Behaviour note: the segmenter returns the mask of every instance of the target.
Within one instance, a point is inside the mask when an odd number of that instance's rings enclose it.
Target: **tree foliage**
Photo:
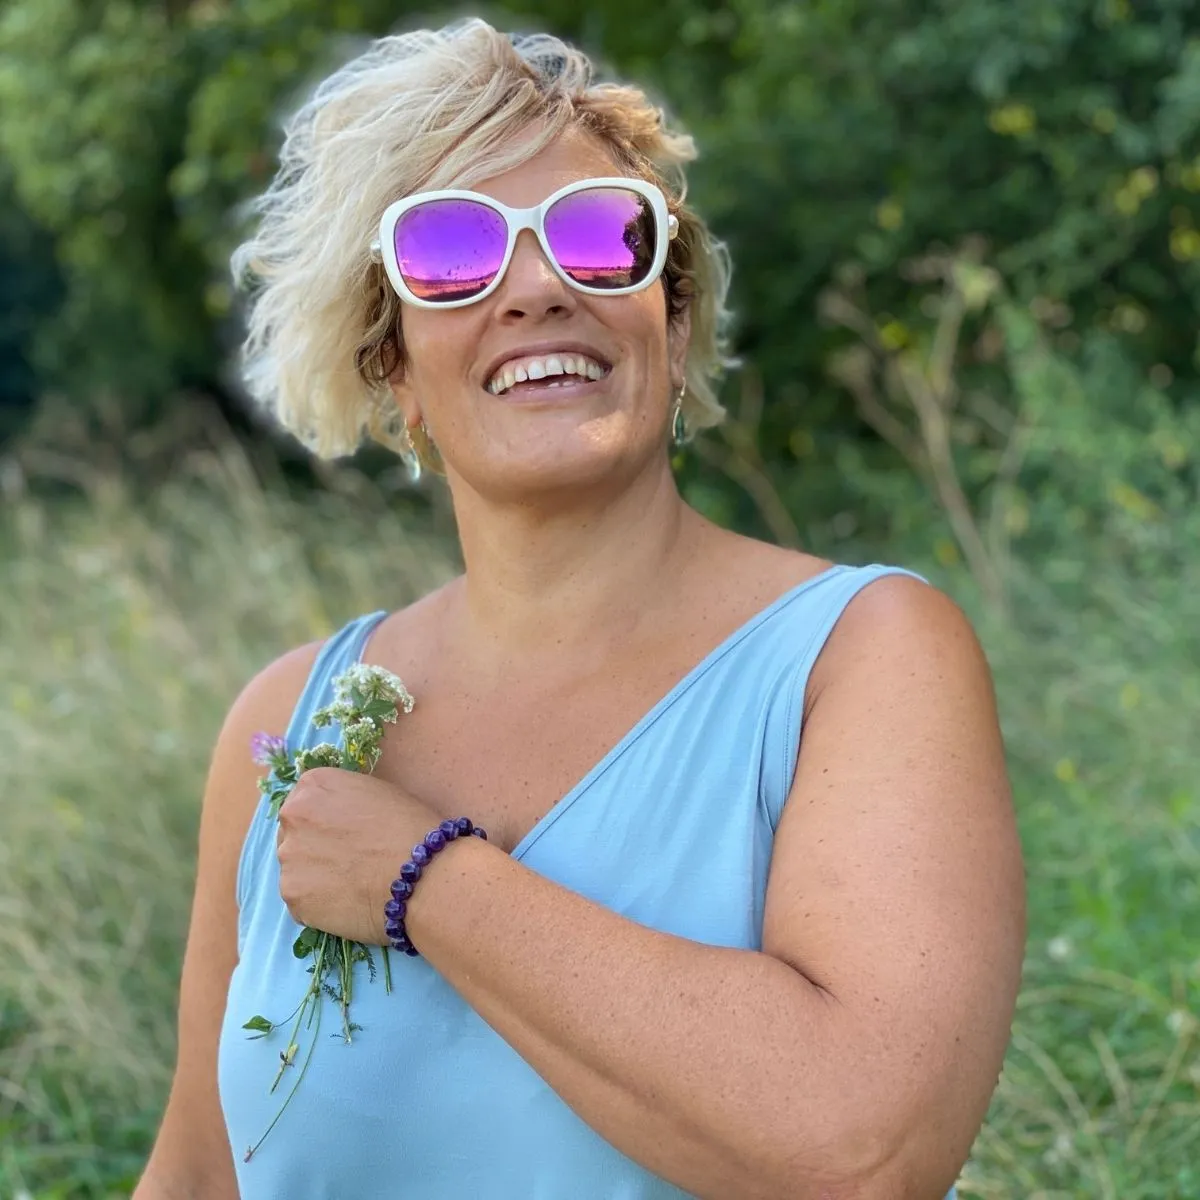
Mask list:
[[[524,0],[489,12],[501,26],[551,29],[580,42],[612,70],[643,80],[697,135],[704,154],[693,175],[693,196],[734,251],[739,347],[751,370],[728,393],[746,421],[709,445],[684,471],[693,493],[723,518],[785,534],[788,512],[829,514],[847,502],[835,456],[849,441],[880,466],[897,461],[830,364],[863,332],[821,317],[821,297],[852,282],[886,352],[921,351],[935,334],[937,301],[911,272],[920,257],[972,246],[1063,355],[1078,355],[1094,333],[1110,334],[1135,378],[1154,370],[1177,404],[1188,401],[1199,366],[1196,317],[1200,286],[1200,15],[1191,0],[939,0],[666,0],[651,7],[633,0]],[[110,0],[6,0],[0,7],[0,151],[12,178],[7,211],[46,236],[63,294],[3,356],[32,363],[31,389],[119,395],[135,412],[169,406],[187,387],[226,392],[228,351],[236,330],[225,263],[238,234],[237,205],[264,185],[271,173],[280,117],[313,79],[365,37],[431,18],[379,0]],[[965,325],[960,368],[981,387],[1006,373],[1004,330],[990,308]]]

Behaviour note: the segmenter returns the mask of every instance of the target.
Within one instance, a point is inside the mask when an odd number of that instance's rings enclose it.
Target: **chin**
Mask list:
[[[568,445],[545,445],[535,453],[498,458],[488,463],[480,475],[486,474],[488,482],[481,490],[512,499],[520,496],[585,490],[607,486],[618,486],[635,471],[639,456],[630,450],[575,441]]]

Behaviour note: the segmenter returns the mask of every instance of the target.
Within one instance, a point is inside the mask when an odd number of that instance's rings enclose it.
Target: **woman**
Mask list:
[[[204,802],[195,904],[182,979],[177,1077],[138,1197],[495,1197],[930,1198],[948,1193],[981,1123],[1003,1059],[1024,942],[1022,874],[988,669],[966,620],[943,595],[901,570],[845,567],[734,535],[705,521],[679,498],[669,466],[670,441],[714,423],[727,274],[719,248],[680,197],[679,175],[693,148],[635,88],[593,84],[583,55],[552,38],[510,39],[478,21],[383,40],[327,80],[289,126],[281,168],[237,265],[256,282],[246,360],[251,390],[322,456],[350,452],[364,429],[446,476],[457,519],[466,573],[406,609],[370,615],[267,666],[238,697],[218,738]],[[324,1036],[279,1123],[261,1140],[287,1089],[267,1094],[286,1041],[248,1037],[242,1026],[256,1012],[281,1021],[308,983],[291,943],[306,924],[378,948],[394,938],[388,890],[414,845],[443,820],[466,816],[489,837],[460,837],[431,859],[406,898],[409,955],[393,956],[391,993],[359,972],[352,1043]],[[417,702],[388,732],[374,776],[318,768],[304,775],[274,824],[258,801],[251,735],[286,727],[289,748],[323,740],[310,722],[337,675],[356,662],[397,672]]]

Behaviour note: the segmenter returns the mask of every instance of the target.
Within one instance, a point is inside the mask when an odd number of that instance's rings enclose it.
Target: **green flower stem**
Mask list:
[[[291,1065],[292,1060],[291,1047],[298,1045],[297,1038],[301,1024],[307,1012],[311,1026],[314,1009],[319,1022],[320,1000],[320,977],[323,970],[323,963],[328,935],[323,935],[318,947],[313,969],[313,981],[301,1002],[296,1024],[293,1028],[279,1070],[268,1092],[273,1093],[281,1079],[287,1066]]]
[[[306,1073],[314,1052],[319,1037],[320,1015],[321,1006],[318,1002],[316,1006],[316,1027],[306,1056],[293,1086],[279,1110],[257,1142],[247,1150],[244,1161],[248,1162],[278,1122],[298,1089]]]
[[[346,1044],[352,1041],[349,1017],[349,1006],[351,1001],[352,987],[352,972],[353,968],[350,943],[340,938],[340,987],[343,1028],[343,1034]]]

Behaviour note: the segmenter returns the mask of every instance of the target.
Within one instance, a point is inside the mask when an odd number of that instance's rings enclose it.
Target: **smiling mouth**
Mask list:
[[[493,375],[486,385],[486,391],[495,396],[507,396],[536,395],[566,388],[574,391],[600,381],[611,373],[611,367],[583,353],[563,353],[515,358],[502,365]]]

